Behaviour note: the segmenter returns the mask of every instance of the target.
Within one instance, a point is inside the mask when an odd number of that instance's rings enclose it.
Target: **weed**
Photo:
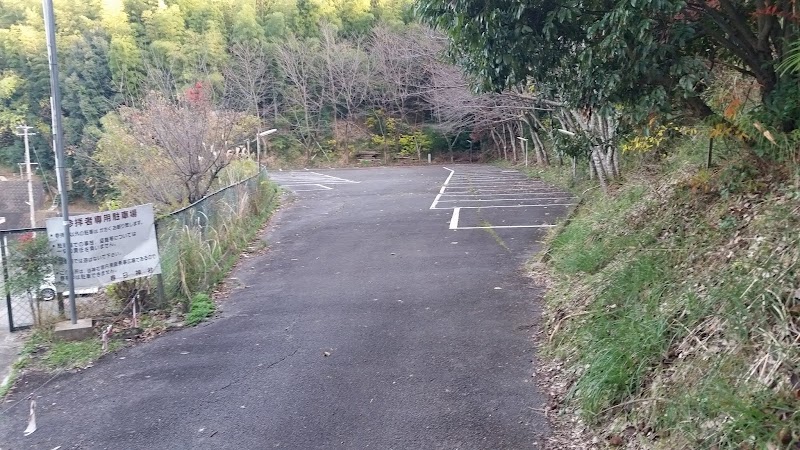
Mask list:
[[[215,310],[215,304],[207,294],[199,293],[192,298],[189,311],[187,314],[185,321],[187,326],[193,326],[198,324],[212,315]]]
[[[797,395],[796,361],[800,360],[796,294],[800,260],[800,219],[797,189],[787,178],[792,169],[747,166],[765,163],[733,149],[718,154],[719,164],[715,170],[698,169],[706,140],[685,140],[662,165],[655,181],[625,182],[611,198],[590,194],[558,236],[550,237],[548,253],[554,283],[547,299],[550,322],[555,324],[546,353],[564,359],[573,383],[568,397],[572,405],[604,431],[620,433],[630,424],[644,424],[661,438],[656,442],[643,437],[638,448],[708,448],[729,449],[794,448],[800,439],[800,399]]]
[[[275,208],[278,196],[276,186],[268,181],[260,181],[252,193],[241,186],[235,186],[217,194],[219,198],[208,199],[206,204],[199,205],[176,216],[165,219],[161,227],[164,242],[161,246],[166,292],[170,300],[188,303],[195,294],[208,291],[223,279]]]
[[[626,225],[620,220],[619,215],[631,210],[644,195],[645,189],[636,186],[619,193],[614,199],[607,199],[601,203],[596,205],[584,216],[576,217],[566,226],[560,234],[551,240],[550,246],[553,251],[553,262],[559,270],[569,274],[573,274],[582,272],[592,274],[601,269],[621,251],[634,244],[642,237],[623,233]]]
[[[593,312],[588,320],[591,326],[576,330],[578,337],[577,341],[586,369],[574,388],[584,410],[592,415],[638,392],[645,375],[664,353],[667,347],[668,321],[658,313],[661,296],[664,291],[662,261],[651,256],[642,256],[611,275],[605,290],[594,301]]]
[[[70,369],[78,367],[84,367],[99,358],[103,353],[102,348],[102,344],[99,339],[88,339],[90,340],[67,342],[57,340],[52,342],[49,349],[41,358],[41,363],[45,368],[53,370],[58,369]],[[109,351],[114,351],[122,347],[122,342],[114,340],[109,342]]]
[[[502,247],[505,251],[511,252],[510,248],[507,245],[504,241],[491,226],[491,223],[485,220],[482,220],[479,225],[484,228],[482,229],[485,231],[495,240],[498,245]]]
[[[553,263],[564,273],[573,274],[581,272],[594,273],[606,263],[612,255],[609,255],[602,242],[594,239],[592,231],[586,222],[576,221],[567,226],[561,234],[552,240],[551,247],[553,251]]]
[[[37,352],[43,348],[47,348],[54,339],[54,337],[52,329],[43,327],[36,327],[33,331],[26,339],[22,347],[21,354],[26,356]]]

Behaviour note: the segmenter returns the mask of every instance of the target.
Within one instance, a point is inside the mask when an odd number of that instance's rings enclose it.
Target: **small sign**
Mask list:
[[[161,273],[152,203],[129,208],[74,216],[69,217],[75,289],[91,288]],[[61,217],[47,219],[46,226],[52,253],[66,259],[66,250],[63,221]],[[55,283],[62,286],[67,284],[66,263],[55,268]]]

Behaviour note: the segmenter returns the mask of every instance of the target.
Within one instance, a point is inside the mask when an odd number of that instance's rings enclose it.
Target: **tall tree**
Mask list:
[[[344,152],[346,162],[350,161],[350,128],[357,109],[366,101],[372,74],[372,66],[366,54],[361,47],[361,40],[357,37],[350,41],[339,41],[336,30],[329,24],[322,24],[321,29],[321,51],[324,64],[324,81],[326,85],[325,91],[327,95],[333,121],[333,129],[337,131],[338,118],[344,119],[343,141],[341,147]]]
[[[314,41],[301,42],[293,36],[279,46],[277,57],[279,66],[287,81],[286,97],[287,107],[284,114],[292,133],[304,148],[306,160],[310,160],[315,149],[319,144],[323,131],[325,119],[323,113],[328,96],[325,91],[323,62],[320,56],[319,45],[312,45]]]
[[[199,82],[182,93],[149,91],[139,108],[123,107],[119,110],[120,120],[113,117],[106,118],[104,124],[109,132],[108,138],[102,141],[97,159],[109,172],[118,176],[115,181],[118,188],[127,188],[138,195],[145,196],[166,206],[173,207],[197,201],[208,193],[220,173],[231,162],[230,146],[243,141],[251,130],[241,127],[242,114],[227,108],[217,100],[225,98],[225,92],[212,93],[210,85]]]
[[[423,18],[449,35],[452,42],[451,56],[488,90],[502,89],[533,78],[541,89],[550,88],[575,105],[596,107],[617,104],[628,105],[642,117],[656,109],[674,107],[676,103],[686,103],[698,114],[704,116],[713,113],[702,94],[709,81],[709,69],[715,65],[725,65],[755,78],[760,84],[765,102],[797,102],[797,96],[782,99],[784,84],[797,87],[797,80],[792,77],[780,77],[774,69],[784,56],[787,40],[797,36],[797,14],[792,3],[736,0],[651,0],[620,2],[607,0],[565,1],[537,0],[531,3],[521,3],[508,0],[421,0],[419,10]],[[793,118],[778,118],[786,128],[796,127]]]

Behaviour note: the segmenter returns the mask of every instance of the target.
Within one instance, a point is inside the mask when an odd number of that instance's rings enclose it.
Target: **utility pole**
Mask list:
[[[67,286],[69,294],[70,316],[72,324],[77,324],[77,319],[72,252],[65,171],[65,159],[63,143],[63,138],[61,104],[61,96],[59,84],[58,64],[55,34],[55,22],[53,8],[53,0],[42,0],[43,12],[49,64],[51,95],[51,104],[53,143],[56,159],[56,172],[58,176],[58,187],[61,203],[61,213],[64,230]]]
[[[34,128],[23,124],[17,127],[18,132],[14,133],[18,136],[23,136],[25,147],[25,160],[27,180],[29,209],[30,213],[31,228],[36,228],[35,211],[32,177],[29,141],[28,137],[36,133],[29,133],[29,130]]]

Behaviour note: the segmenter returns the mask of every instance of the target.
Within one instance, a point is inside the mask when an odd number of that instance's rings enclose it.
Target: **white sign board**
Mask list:
[[[73,216],[69,217],[75,289],[89,288],[161,273],[154,222],[153,204],[148,204],[124,209]],[[66,251],[63,218],[57,217],[46,220],[46,226],[52,253],[57,256],[66,257]],[[58,285],[67,284],[66,267],[55,267],[55,280]]]

